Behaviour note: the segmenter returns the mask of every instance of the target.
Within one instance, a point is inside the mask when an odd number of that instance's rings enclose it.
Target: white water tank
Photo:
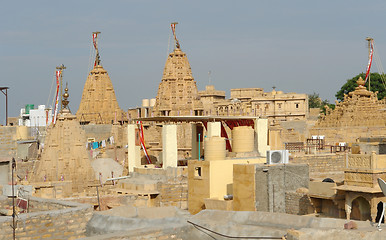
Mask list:
[[[149,107],[149,103],[150,105],[149,99],[142,99],[142,107]]]
[[[204,158],[206,161],[221,160],[225,160],[226,154],[225,138],[215,136],[213,137],[208,137],[204,139]]]
[[[153,99],[150,99],[150,107],[154,107],[155,103],[156,103],[156,99],[155,98],[151,98]]]
[[[254,131],[252,127],[248,126],[240,126],[238,127],[234,127],[232,131],[232,152],[250,152],[254,151]]]

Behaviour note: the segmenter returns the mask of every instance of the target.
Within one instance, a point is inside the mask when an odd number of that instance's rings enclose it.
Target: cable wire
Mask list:
[[[286,239],[286,236],[281,237],[277,237],[271,236],[273,237],[267,236],[231,236],[219,233],[213,230],[207,228],[198,224],[192,222],[188,220],[186,221],[196,227],[198,227],[215,234],[226,238],[237,239]]]
[[[375,44],[373,44],[375,56],[375,62],[382,81],[382,83],[386,91],[386,82],[383,66],[380,58],[375,48]]]

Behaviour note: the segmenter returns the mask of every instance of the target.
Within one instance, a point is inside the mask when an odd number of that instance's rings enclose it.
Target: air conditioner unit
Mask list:
[[[267,164],[272,164],[289,163],[289,151],[287,150],[269,150],[271,151],[267,151]]]

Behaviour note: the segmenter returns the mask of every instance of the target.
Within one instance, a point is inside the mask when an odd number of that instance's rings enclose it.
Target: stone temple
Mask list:
[[[43,152],[40,160],[35,167],[31,182],[38,183],[37,185],[46,185],[51,182],[71,182],[72,192],[77,193],[82,192],[90,184],[94,181],[95,177],[87,151],[85,147],[86,138],[85,133],[81,126],[77,120],[75,115],[71,114],[70,110],[65,107],[60,113],[55,124],[51,124],[48,128]],[[66,89],[66,98],[68,97],[67,88]],[[68,103],[67,99],[66,102],[66,107]]]
[[[97,49],[97,54],[94,67],[90,72],[85,83],[84,87],[81,101],[76,115],[81,124],[87,124],[91,123],[96,124],[110,124],[118,121],[122,121],[125,119],[125,115],[119,106],[116,97],[112,82],[106,70],[100,65],[99,54]]]
[[[200,116],[203,112],[203,105],[199,97],[197,87],[193,77],[190,65],[186,55],[180,48],[180,47],[177,41],[176,47],[173,52],[168,55],[163,74],[162,81],[159,86],[158,92],[154,109],[154,115],[157,116]]]

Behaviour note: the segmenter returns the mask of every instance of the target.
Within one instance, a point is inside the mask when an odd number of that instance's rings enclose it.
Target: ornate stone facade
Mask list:
[[[94,174],[88,155],[85,144],[86,140],[85,134],[75,116],[70,113],[68,109],[64,109],[58,117],[56,125],[51,124],[48,128],[43,152],[40,160],[35,167],[31,181],[34,182],[72,181],[72,192],[81,192],[95,179]]]
[[[196,83],[193,78],[191,68],[185,53],[177,46],[172,53],[170,53],[167,59],[164,70],[162,80],[159,87],[155,105],[153,109],[154,113],[154,116],[165,116],[202,115],[203,111],[203,105],[199,98]]]
[[[288,93],[284,93],[281,91],[264,92],[263,88],[242,88],[240,89],[231,89],[231,99],[221,101],[215,104],[216,115],[223,116],[251,116],[266,117],[270,120],[286,121],[287,120],[305,120],[308,116],[308,98],[307,94]]]
[[[345,96],[343,102],[337,102],[334,110],[327,108],[326,115],[322,117],[310,131],[310,135],[326,135],[326,142],[354,142],[361,137],[381,137],[386,135],[386,100],[377,100],[377,92],[366,91],[362,77],[357,80],[358,86],[354,91]]]
[[[211,115],[218,115],[216,111],[216,104],[225,100],[225,91],[216,90],[214,86],[212,85],[207,85],[204,91],[199,91],[198,93],[203,104],[204,108],[204,115],[210,116]]]

